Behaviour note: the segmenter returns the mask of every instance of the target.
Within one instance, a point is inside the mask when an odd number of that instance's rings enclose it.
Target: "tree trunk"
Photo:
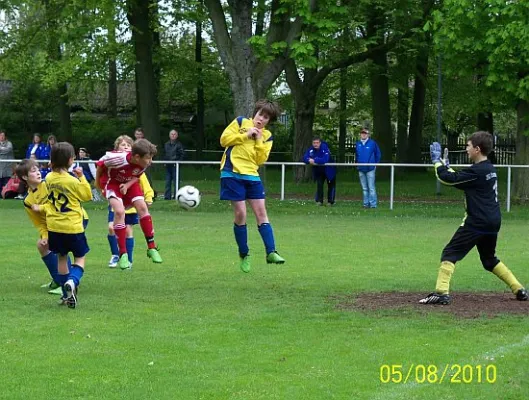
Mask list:
[[[517,123],[516,146],[515,165],[525,165],[529,164],[529,104],[526,100],[519,100],[516,108],[517,114]],[[514,169],[513,178],[513,193],[514,197],[524,202],[529,201],[529,169]]]
[[[203,81],[202,64],[202,20],[196,20],[196,32],[195,55],[195,59],[197,66],[197,110],[196,133],[196,160],[202,160],[202,154],[204,147],[204,113],[205,109]]]
[[[70,113],[69,101],[67,88],[67,84],[61,84],[57,90],[59,117],[60,136],[63,140],[68,142],[73,143],[73,138],[71,122]]]
[[[316,100],[316,92],[304,90],[300,93],[294,94],[295,110],[295,127],[294,138],[293,161],[297,162],[302,161],[303,156],[305,151],[311,146],[313,134],[313,126],[315,114]],[[297,183],[308,180],[310,176],[310,169],[302,166],[294,167],[294,176]]]
[[[408,140],[408,162],[413,163],[421,163],[422,161],[421,153],[422,139],[422,134],[424,122],[425,108],[426,86],[428,71],[429,46],[423,46],[420,50],[417,59],[414,90],[410,121]]]
[[[108,41],[111,48],[108,64],[109,79],[108,80],[108,115],[112,118],[117,118],[117,100],[118,96],[117,91],[117,67],[115,50],[117,45],[116,40],[115,29],[115,24],[114,15],[111,15],[112,23],[109,23],[108,30]]]
[[[146,138],[157,145],[161,145],[159,115],[157,93],[157,85],[153,62],[153,35],[150,10],[154,0],[128,0],[127,5],[127,17],[131,26],[136,62],[136,80],[138,91],[138,95],[137,102],[139,107],[141,123],[145,131]]]
[[[339,139],[338,162],[343,163],[345,162],[346,143],[347,131],[347,67],[340,69],[340,110],[339,133]]]
[[[406,72],[400,79],[397,96],[397,151],[396,158],[398,163],[405,163],[407,160],[408,134],[409,110],[409,89],[408,82],[409,76]]]
[[[389,86],[387,66],[387,56],[386,52],[380,52],[376,51],[373,55],[372,59],[373,63],[370,72],[371,96],[372,102],[373,124],[373,131],[375,135],[374,139],[376,140],[380,148],[382,155],[381,162],[392,162],[393,148],[394,143],[391,122],[391,115],[389,91]],[[389,176],[389,169],[383,168],[379,173]]]
[[[484,131],[489,132],[492,136],[494,142],[494,133],[493,116],[493,112],[479,112],[477,116],[477,129],[480,131]],[[496,157],[495,152],[496,151],[492,150],[488,157],[490,161],[494,164],[496,163]]]

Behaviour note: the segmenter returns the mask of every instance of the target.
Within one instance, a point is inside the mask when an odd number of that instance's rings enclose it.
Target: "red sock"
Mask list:
[[[114,231],[116,235],[118,245],[119,253],[120,256],[127,253],[126,244],[126,228],[125,224],[114,224]]]
[[[142,217],[139,220],[141,228],[143,232],[146,239],[147,243],[149,249],[156,248],[156,245],[154,239],[154,230],[152,220],[152,216],[151,218],[150,214],[147,214]]]

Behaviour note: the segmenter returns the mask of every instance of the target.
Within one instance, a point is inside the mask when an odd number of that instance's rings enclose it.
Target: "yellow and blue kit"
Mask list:
[[[220,139],[220,143],[225,149],[221,162],[221,178],[234,178],[238,179],[260,181],[258,170],[259,166],[265,163],[268,159],[273,143],[273,137],[271,132],[266,129],[262,129],[262,138],[256,140],[247,138],[248,130],[254,127],[253,121],[250,119],[238,117],[223,132]]]
[[[36,204],[41,205],[46,204],[48,195],[47,187],[44,181],[40,183],[36,189],[29,189],[27,194],[23,201],[25,209],[30,219],[39,232],[39,237],[42,239],[48,239],[48,231],[46,221],[46,217],[44,213],[40,213],[33,211],[31,207]]]

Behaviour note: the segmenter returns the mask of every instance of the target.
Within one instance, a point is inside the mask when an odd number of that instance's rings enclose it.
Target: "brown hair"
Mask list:
[[[132,152],[131,150],[132,155],[138,155],[142,157],[146,155],[150,155],[153,157],[157,154],[157,150],[156,146],[146,139],[139,139],[134,142],[134,143],[132,147]]]
[[[132,148],[132,146],[134,141],[133,140],[131,137],[125,134],[123,135],[121,135],[117,138],[116,139],[114,143],[114,150],[117,150],[120,143],[124,141],[125,141],[131,145]]]
[[[254,108],[253,116],[255,116],[260,110],[263,114],[267,114],[271,122],[275,122],[281,113],[281,109],[277,103],[265,99],[261,99],[256,102]]]
[[[16,167],[15,172],[19,179],[25,182],[27,181],[22,177],[27,177],[32,168],[35,167],[39,168],[39,164],[34,160],[30,159],[23,159]]]
[[[55,135],[51,134],[50,134],[47,139],[47,143],[48,145],[51,138],[52,140],[52,137],[55,141],[55,143],[57,143],[57,139]]]
[[[482,154],[487,157],[493,148],[493,141],[492,136],[489,132],[481,131],[477,131],[472,134],[468,139],[474,147],[479,147]]]
[[[73,159],[75,156],[75,149],[70,143],[66,142],[59,142],[51,147],[51,157],[52,170],[68,169],[70,166],[70,159]]]

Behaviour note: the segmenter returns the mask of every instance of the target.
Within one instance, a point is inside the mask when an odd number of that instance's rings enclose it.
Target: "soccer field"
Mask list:
[[[269,212],[279,253],[288,261],[283,265],[266,265],[263,246],[251,214],[248,221],[252,271],[248,274],[241,273],[232,232],[232,215],[229,206],[210,195],[195,212],[185,212],[169,202],[157,201],[152,209],[157,241],[165,263],[156,266],[147,259],[141,231],[136,227],[136,247],[133,271],[109,270],[105,205],[88,204],[90,220],[86,235],[91,248],[76,310],[57,306],[58,299],[39,287],[50,280],[36,249],[37,234],[19,201],[0,201],[1,241],[0,280],[3,284],[0,313],[1,399],[326,399],[522,399],[528,390],[529,304],[525,303],[521,314],[487,313],[487,302],[482,303],[483,315],[469,317],[453,314],[448,306],[355,308],[355,297],[371,293],[386,293],[385,299],[408,293],[413,303],[434,288],[441,251],[461,221],[463,204],[408,205],[399,203],[393,213],[386,209],[361,210],[358,203],[341,202],[334,208],[317,207],[310,202],[269,200]],[[529,252],[527,244],[528,209],[519,206],[505,216],[498,246],[498,255],[524,284],[529,285]],[[483,270],[474,250],[456,268],[451,287],[456,305],[459,293],[509,292],[495,276]]]

